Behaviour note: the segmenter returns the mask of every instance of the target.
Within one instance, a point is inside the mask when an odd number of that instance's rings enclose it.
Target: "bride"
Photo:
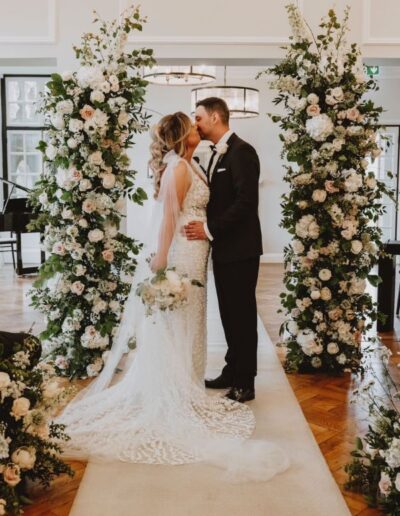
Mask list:
[[[125,305],[123,318],[106,364],[100,376],[68,406],[57,421],[66,425],[71,439],[66,445],[65,454],[70,457],[158,464],[181,464],[204,461],[222,467],[237,480],[267,480],[288,467],[288,460],[284,452],[274,444],[264,441],[248,440],[255,427],[254,415],[249,407],[223,397],[209,396],[204,389],[204,377],[206,357],[206,286],[209,243],[203,240],[188,240],[182,233],[183,226],[190,220],[204,220],[209,196],[207,178],[192,157],[200,138],[196,127],[185,113],[178,112],[164,117],[153,130],[150,165],[154,173],[155,205],[149,241],[142,254],[128,300]],[[188,305],[172,311],[158,311],[148,317],[140,299],[135,295],[136,285],[154,272],[164,267],[174,267],[178,273],[200,281],[205,287],[191,286]],[[115,375],[116,368],[132,336],[136,341],[137,347],[131,365],[120,374]],[[150,268],[146,259],[153,251]]]

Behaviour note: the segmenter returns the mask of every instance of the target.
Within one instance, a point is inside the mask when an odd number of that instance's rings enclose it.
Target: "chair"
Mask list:
[[[16,249],[13,247],[16,246],[17,242],[16,238],[12,236],[12,235],[11,231],[9,237],[0,237],[0,253],[9,252],[11,251],[14,271],[16,267],[15,256]]]

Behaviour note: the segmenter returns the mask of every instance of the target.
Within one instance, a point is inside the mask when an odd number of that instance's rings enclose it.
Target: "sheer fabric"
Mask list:
[[[140,263],[119,331],[108,361],[101,374],[84,393],[68,406],[57,421],[66,424],[71,440],[66,446],[66,455],[71,457],[159,464],[180,464],[202,461],[223,467],[232,481],[253,480],[267,480],[288,467],[288,459],[281,449],[269,442],[249,440],[255,425],[254,415],[249,407],[218,396],[209,396],[204,390],[204,379],[206,344],[206,288],[192,287],[187,306],[172,312],[159,312],[145,318],[143,305],[134,293],[136,283],[151,274],[144,258],[148,253],[149,246]],[[175,154],[171,152],[167,157],[167,167],[163,176],[157,209],[161,208],[158,230],[153,225],[153,231],[157,236],[157,253],[160,258],[167,251],[167,265],[206,284],[209,245],[207,241],[189,241],[180,233],[184,224],[193,219],[204,220],[209,193],[205,178],[201,171]],[[132,363],[123,373],[122,379],[115,385],[109,387],[116,366],[126,348],[128,339],[135,335],[137,346]],[[176,173],[178,163],[184,163],[187,185],[186,196],[180,201],[176,182],[183,173]],[[172,236],[167,247],[168,238],[172,230]]]

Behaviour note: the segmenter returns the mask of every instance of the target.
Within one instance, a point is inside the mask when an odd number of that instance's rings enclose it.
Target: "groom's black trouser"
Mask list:
[[[257,344],[258,340],[257,329],[257,319],[256,288],[258,276],[260,258],[258,256],[241,261],[229,263],[219,263],[213,260],[213,268],[221,318],[228,347],[227,353],[225,357],[226,365],[223,370],[222,374],[230,378],[234,387],[246,388],[254,388],[254,378],[257,373]]]

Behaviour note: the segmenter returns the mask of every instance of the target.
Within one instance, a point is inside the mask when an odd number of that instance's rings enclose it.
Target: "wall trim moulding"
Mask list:
[[[400,45],[400,37],[375,37],[371,36],[371,12],[372,0],[364,0],[362,6],[363,4],[362,13],[362,45]]]
[[[197,46],[216,45],[220,45],[233,46],[237,45],[244,46],[262,46],[288,44],[290,41],[287,36],[211,36],[153,36],[149,35],[137,36],[135,35],[128,38],[129,43],[152,45],[193,45]],[[120,13],[127,8],[128,0],[119,0],[119,11]],[[297,0],[299,9],[304,13],[304,0]]]
[[[5,43],[31,44],[52,43],[56,43],[56,4],[57,0],[47,0],[47,34],[40,36],[0,36],[0,43],[4,44]]]

